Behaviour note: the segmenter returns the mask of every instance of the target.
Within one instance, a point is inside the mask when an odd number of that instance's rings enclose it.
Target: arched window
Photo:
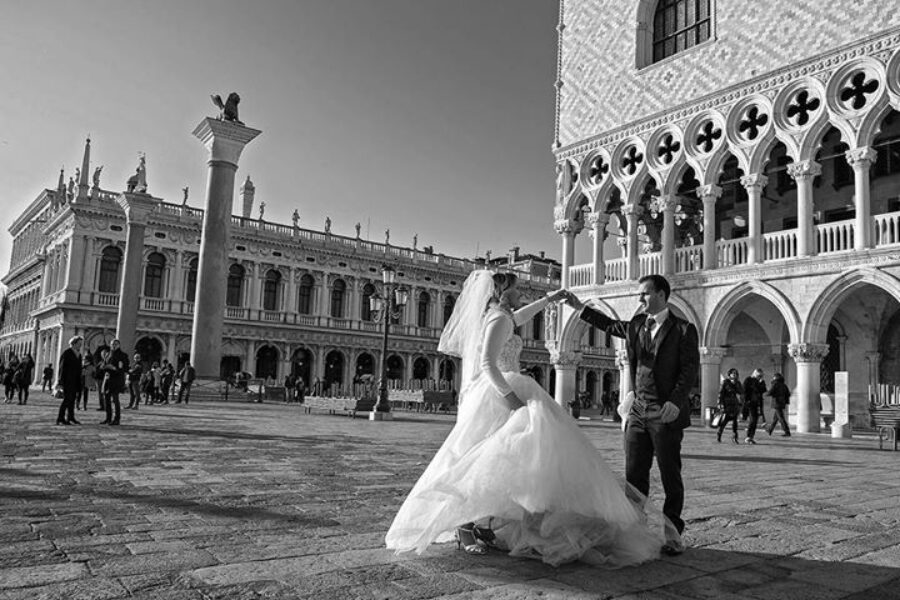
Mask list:
[[[362,294],[361,313],[361,319],[364,321],[372,321],[372,313],[370,304],[370,300],[376,291],[375,287],[370,283],[367,283],[363,288]]]
[[[163,294],[163,278],[166,262],[165,258],[161,253],[154,252],[149,255],[145,271],[144,292],[144,296],[152,298],[161,298]]]
[[[118,286],[119,272],[122,260],[122,251],[115,247],[109,246],[102,251],[102,255],[100,263],[100,270],[98,287],[98,291],[102,293],[118,293]]]
[[[343,317],[344,300],[346,289],[346,284],[343,280],[339,279],[332,284],[331,299],[331,316],[337,318]]]
[[[236,307],[240,307],[242,303],[242,288],[245,275],[245,270],[240,264],[232,264],[229,269],[227,282],[226,301],[226,306]]]
[[[271,269],[266,272],[263,291],[263,309],[269,311],[275,311],[279,310],[279,297],[280,285],[282,277],[280,272],[274,269]]]
[[[455,303],[455,298],[449,295],[445,297],[443,307],[443,324],[446,325],[450,318],[452,314]]]
[[[198,258],[194,257],[189,263],[189,267],[187,275],[186,297],[185,299],[190,302],[194,302],[196,295],[197,278],[198,270]]]
[[[657,62],[708,40],[711,36],[711,27],[710,0],[659,0],[656,7],[653,18],[653,41],[652,62]]]
[[[532,338],[537,341],[543,340],[544,330],[544,323],[543,312],[538,312],[534,317],[532,323]]]
[[[429,320],[430,304],[431,300],[430,295],[426,292],[421,292],[418,299],[417,310],[417,323],[419,327],[429,327]]]
[[[304,274],[301,279],[298,291],[298,313],[300,314],[307,315],[312,314],[312,294],[315,282],[312,276],[308,274]]]

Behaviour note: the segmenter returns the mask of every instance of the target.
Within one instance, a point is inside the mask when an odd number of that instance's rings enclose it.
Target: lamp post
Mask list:
[[[384,287],[384,297],[376,293],[370,297],[370,307],[373,312],[378,313],[383,321],[383,332],[379,388],[379,398],[374,410],[370,414],[370,420],[389,420],[391,416],[388,395],[387,361],[388,343],[391,319],[400,316],[402,309],[407,302],[409,292],[406,288],[396,284],[396,272],[390,265],[382,265],[382,272]]]

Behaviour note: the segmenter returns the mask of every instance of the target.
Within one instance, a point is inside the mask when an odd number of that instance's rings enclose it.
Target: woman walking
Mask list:
[[[785,409],[789,403],[789,399],[791,392],[784,382],[784,377],[780,372],[773,375],[771,390],[767,393],[772,399],[771,405],[774,412],[772,420],[765,431],[771,436],[776,426],[779,422],[783,430],[782,436],[787,437],[791,435],[788,423],[784,413]]]
[[[743,389],[739,379],[739,373],[737,369],[733,368],[728,371],[727,377],[722,383],[718,397],[719,409],[724,415],[719,424],[717,434],[717,441],[721,442],[725,427],[729,421],[732,423],[732,430],[733,434],[732,439],[733,443],[738,444],[738,418],[741,412],[741,408],[743,395]]]

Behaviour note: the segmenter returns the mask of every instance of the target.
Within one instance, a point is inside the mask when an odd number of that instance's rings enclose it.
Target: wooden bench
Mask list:
[[[898,451],[898,434],[900,434],[900,405],[878,405],[869,407],[872,424],[878,431],[879,441],[879,448],[883,450],[883,445],[884,441],[893,442],[893,450]]]
[[[375,404],[375,400],[370,398],[344,398],[334,397],[306,396],[303,403],[304,411],[309,414],[313,409],[326,410],[331,414],[343,412],[350,417],[355,418],[357,412],[368,412],[374,409]]]

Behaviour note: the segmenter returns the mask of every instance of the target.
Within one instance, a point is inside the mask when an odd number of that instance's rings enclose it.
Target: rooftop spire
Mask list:
[[[90,165],[90,137],[88,136],[86,140],[79,180],[77,183],[78,187],[78,196],[79,200],[87,198],[89,189],[88,176]]]

